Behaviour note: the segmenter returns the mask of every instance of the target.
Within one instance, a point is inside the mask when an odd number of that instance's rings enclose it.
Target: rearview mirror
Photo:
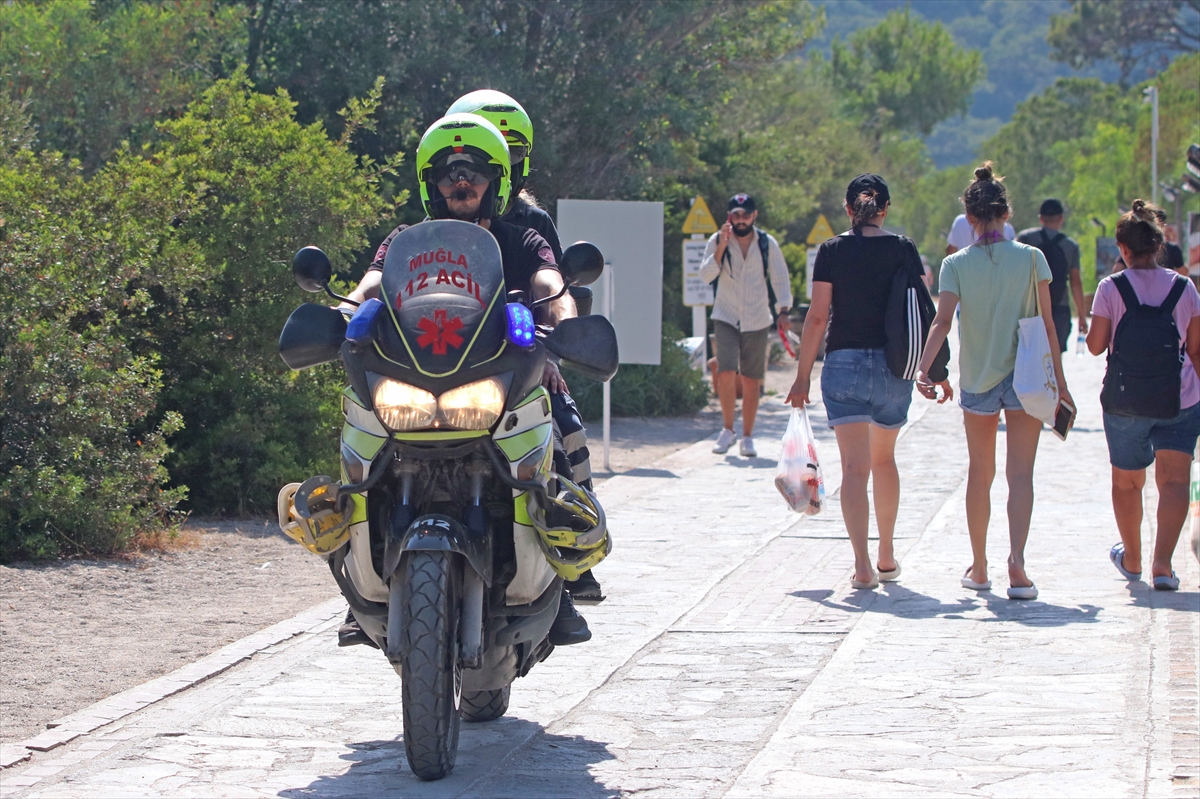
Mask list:
[[[279,351],[282,359],[289,368],[298,370],[333,361],[339,357],[341,344],[345,341],[347,322],[340,311],[318,304],[306,303],[295,310],[288,319],[281,333],[279,341]]]
[[[564,251],[559,267],[565,282],[577,286],[585,286],[594,282],[600,277],[605,265],[603,255],[597,246],[589,242],[582,241],[574,243]]]
[[[611,379],[618,370],[618,346],[615,330],[607,319],[602,316],[588,316],[566,319],[560,322],[545,340],[545,346],[552,353],[560,357],[563,367],[573,370],[593,379],[604,381]]]
[[[320,292],[326,290],[332,275],[332,268],[329,258],[322,250],[314,246],[307,246],[298,251],[294,257],[292,267],[293,275],[298,285],[304,290],[310,292]]]

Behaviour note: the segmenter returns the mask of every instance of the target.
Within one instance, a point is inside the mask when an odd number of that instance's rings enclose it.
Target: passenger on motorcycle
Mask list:
[[[471,113],[488,120],[504,135],[509,149],[511,166],[511,190],[502,221],[524,228],[533,228],[549,243],[554,252],[556,263],[561,261],[562,249],[557,230],[550,215],[538,205],[536,198],[524,187],[530,172],[530,159],[534,138],[533,122],[519,102],[508,95],[492,89],[481,89],[462,96],[451,105],[446,114]],[[562,438],[563,451],[556,465],[556,471],[586,488],[592,489],[589,451],[582,418],[564,382],[560,392],[550,388],[553,419]],[[601,586],[589,569],[577,579],[566,584],[576,601],[598,602],[604,599]]]
[[[510,195],[510,155],[503,135],[487,120],[471,114],[453,114],[434,123],[422,137],[417,154],[417,170],[423,207],[430,219],[454,219],[475,223],[488,230],[498,242],[502,257],[506,289],[521,291],[534,300],[557,295],[564,286],[551,245],[535,230],[516,226],[498,218],[504,211]],[[592,636],[585,620],[575,608],[568,590],[564,589],[557,616],[548,638],[556,647],[585,642]],[[379,297],[383,265],[390,242],[407,226],[401,225],[385,238],[364,278],[348,297],[357,302]],[[576,315],[574,303],[568,294],[539,307],[540,322],[551,326]],[[360,630],[350,611],[339,632],[339,646],[370,642],[368,637]],[[552,395],[566,391],[567,386],[556,364],[547,359],[542,383]]]

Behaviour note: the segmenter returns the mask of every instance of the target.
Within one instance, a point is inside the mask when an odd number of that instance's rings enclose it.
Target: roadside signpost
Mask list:
[[[700,269],[707,243],[706,236],[716,232],[718,227],[704,199],[698,195],[692,202],[691,209],[685,219],[682,228],[683,233],[690,234],[690,238],[683,241],[682,265],[683,283],[683,305],[692,307],[693,337],[701,338],[701,372],[707,372],[707,317],[706,308],[714,303],[714,293],[712,284],[704,282],[700,277]]]
[[[662,323],[662,279],[664,215],[662,202],[566,200],[558,201],[557,228],[564,246],[584,239],[594,243],[605,256],[606,267],[600,280],[592,286],[595,296],[594,307],[612,323],[617,335],[621,363],[659,365],[661,361]],[[604,466],[610,472],[611,387],[606,381],[603,390]]]
[[[806,271],[805,292],[807,299],[812,300],[811,289],[817,250],[818,246],[835,235],[831,226],[824,214],[820,214],[806,240],[808,246],[806,250]]]

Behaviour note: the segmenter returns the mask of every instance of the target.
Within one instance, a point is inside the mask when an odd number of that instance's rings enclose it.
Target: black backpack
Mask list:
[[[895,272],[886,305],[884,324],[886,339],[884,354],[889,369],[897,377],[904,380],[915,380],[930,328],[936,314],[936,310],[923,279],[924,269],[914,243],[905,237],[900,237],[910,251],[905,263]],[[932,381],[939,382],[948,379],[949,343],[944,341],[927,374]]]
[[[1174,285],[1161,305],[1154,307],[1141,304],[1126,274],[1119,273],[1112,278],[1124,301],[1125,311],[1117,325],[1107,360],[1107,368],[1101,395],[1102,410],[1112,415],[1162,419],[1174,418],[1180,411],[1181,369],[1185,356],[1180,334],[1173,318],[1173,311],[1188,283],[1186,278],[1176,275]]]
[[[778,312],[776,308],[777,302],[776,297],[769,274],[769,241],[767,233],[757,229],[757,241],[763,266],[765,284],[767,288],[769,305],[773,323],[778,323]],[[728,261],[731,265],[731,257],[728,244],[723,255],[722,262]],[[719,274],[712,282],[714,301],[715,301],[719,279]]]
[[[1067,304],[1067,296],[1069,265],[1066,255],[1058,244],[1067,236],[1057,231],[1050,240],[1046,238],[1047,230],[1043,228],[1040,232],[1039,243],[1033,245],[1042,251],[1048,263],[1052,276],[1049,288],[1052,306],[1059,306]]]

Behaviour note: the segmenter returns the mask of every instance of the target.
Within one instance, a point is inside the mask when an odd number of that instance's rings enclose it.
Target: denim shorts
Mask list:
[[[830,427],[845,424],[869,422],[883,429],[897,429],[905,425],[912,396],[913,381],[897,378],[887,366],[883,348],[877,349],[840,349],[826,354],[821,376],[822,395]]]
[[[1160,419],[1103,414],[1103,423],[1112,466],[1122,470],[1133,471],[1144,469],[1154,463],[1154,454],[1160,450],[1179,451],[1190,455],[1194,452],[1200,432],[1200,403],[1182,410],[1173,419]]]
[[[985,392],[975,393],[960,390],[959,406],[966,412],[978,415],[996,415],[1002,410],[1024,410],[1013,387],[1013,373],[1010,373],[997,385]]]

